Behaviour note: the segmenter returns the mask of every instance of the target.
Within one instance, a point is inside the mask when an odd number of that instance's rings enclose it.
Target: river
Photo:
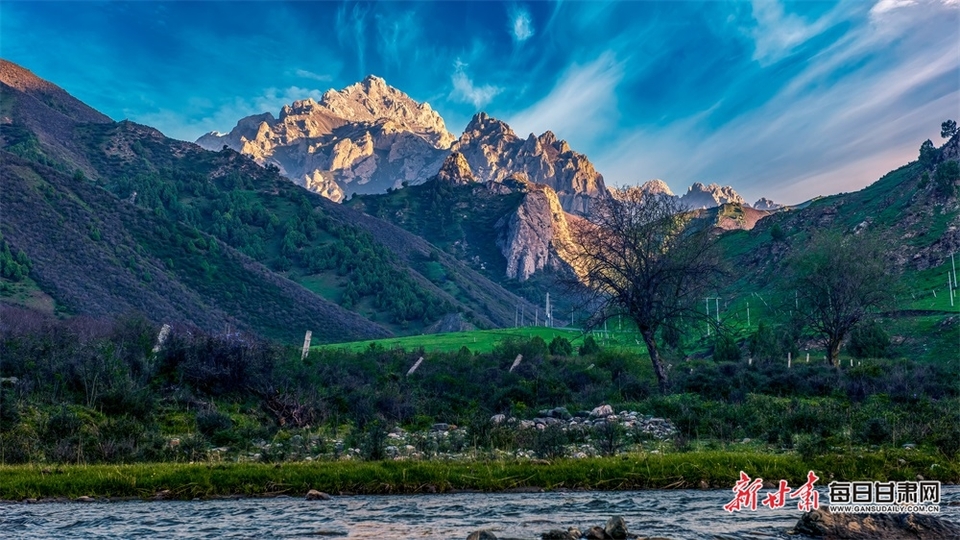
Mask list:
[[[796,508],[773,510],[764,507],[731,514],[721,509],[733,496],[729,490],[651,490],[624,492],[473,493],[394,496],[347,496],[312,502],[296,498],[243,499],[202,501],[0,504],[0,538],[81,538],[85,539],[138,538],[214,539],[225,538],[347,538],[463,540],[473,529],[488,528],[501,538],[535,539],[548,529],[602,525],[610,515],[623,515],[631,533],[679,539],[757,539],[788,538],[786,531],[795,525],[801,513]],[[960,486],[943,486],[940,516],[960,523]],[[821,491],[821,500],[826,502],[826,493]]]

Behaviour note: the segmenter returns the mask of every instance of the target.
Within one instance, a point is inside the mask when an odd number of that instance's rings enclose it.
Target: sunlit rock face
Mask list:
[[[699,182],[692,184],[683,196],[676,196],[664,181],[657,179],[641,184],[638,189],[647,194],[674,198],[678,200],[680,207],[691,210],[711,208],[730,203],[744,205],[746,201],[730,186],[721,186],[717,184],[705,185]]]
[[[413,184],[421,182],[437,173],[455,139],[447,130],[442,118],[426,103],[418,103],[380,78],[370,76],[340,91],[328,90],[319,101],[308,99],[297,101],[283,107],[277,119],[270,112],[244,118],[227,134],[212,132],[198,138],[197,144],[211,150],[220,150],[224,145],[249,156],[261,164],[274,164],[290,179],[337,202],[352,193],[383,193],[389,188],[398,188],[405,182]]]
[[[549,186],[542,184],[528,184],[523,200],[515,211],[504,216],[497,222],[497,245],[507,262],[506,277],[523,281],[529,278],[532,274],[545,268],[560,270],[569,266],[570,256],[568,252],[570,241],[569,219],[578,219],[566,213],[562,207],[555,191]]]
[[[783,205],[775,202],[765,197],[762,197],[753,204],[753,208],[758,210],[771,211],[776,210],[783,207]]]
[[[518,137],[508,125],[483,113],[475,115],[459,139],[453,144],[453,149],[463,154],[477,180],[499,182],[515,174],[523,174],[530,182],[547,185],[554,191],[563,209],[573,214],[587,214],[592,200],[606,196],[603,178],[585,156],[572,150],[566,141],[558,140],[550,130],[537,137],[531,134],[525,139]]]

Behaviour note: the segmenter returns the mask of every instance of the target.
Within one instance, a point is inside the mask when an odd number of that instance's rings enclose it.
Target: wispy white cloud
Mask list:
[[[375,18],[378,38],[377,47],[378,53],[382,59],[398,67],[402,65],[407,61],[417,61],[418,48],[423,42],[420,35],[419,16],[415,11],[407,11],[402,13],[377,14]]]
[[[337,10],[336,23],[336,29],[338,40],[341,46],[354,48],[357,59],[357,66],[361,75],[366,75],[366,42],[367,28],[366,20],[369,10],[358,4],[344,4]]]
[[[916,4],[916,0],[880,0],[870,9],[870,14],[873,16],[877,16],[890,11],[903,7],[914,5]]]
[[[534,30],[531,16],[529,11],[523,7],[515,6],[510,9],[509,16],[509,28],[514,40],[518,42],[523,42],[530,38],[534,35]]]
[[[491,102],[495,96],[502,92],[502,88],[491,85],[483,85],[478,87],[465,71],[467,65],[458,60],[455,64],[453,73],[451,79],[453,89],[449,95],[448,99],[464,103],[472,103],[478,110]]]
[[[311,71],[302,69],[296,69],[294,73],[299,77],[324,82],[332,81],[333,76],[326,74],[321,74],[315,73]]]
[[[527,108],[511,116],[507,122],[520,134],[539,133],[550,130],[575,144],[579,141],[584,143],[601,132],[613,128],[619,119],[616,90],[624,75],[623,66],[611,52],[605,52],[593,61],[584,65],[575,64],[569,67],[546,96]]]
[[[927,138],[937,139],[940,121],[956,115],[960,101],[960,88],[956,83],[956,73],[960,72],[960,59],[956,47],[956,13],[951,10],[945,18],[943,5],[930,10],[895,10],[887,13],[898,18],[887,25],[859,24],[834,46],[821,50],[793,80],[765,102],[719,126],[709,124],[707,111],[662,127],[639,128],[625,133],[616,145],[590,156],[610,183],[618,185],[641,182],[653,177],[665,178],[677,192],[695,181],[731,184],[749,201],[764,196],[786,203],[797,203],[814,196],[860,189],[891,170],[915,159],[920,143]]]
[[[778,0],[752,0],[752,13],[755,24],[746,31],[752,38],[755,44],[753,59],[765,66],[775,63],[793,52],[801,45],[830,27],[835,22],[834,11],[811,22],[798,15],[786,13],[784,6]],[[895,2],[904,0],[888,0]]]
[[[319,101],[324,93],[320,90],[294,86],[284,88],[267,88],[258,96],[248,99],[238,97],[220,102],[213,111],[207,114],[198,113],[198,110],[208,110],[212,107],[209,99],[190,100],[185,109],[172,110],[164,109],[149,113],[131,116],[134,121],[157,128],[166,135],[176,139],[194,141],[199,135],[212,131],[228,132],[235,126],[238,120],[251,115],[270,112],[276,115],[282,107],[295,101],[311,98]]]

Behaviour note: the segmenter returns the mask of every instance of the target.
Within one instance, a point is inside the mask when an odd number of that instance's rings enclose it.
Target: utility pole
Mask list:
[[[951,262],[953,270],[953,281],[955,288],[957,283],[956,268],[954,258],[954,253],[951,253]]]
[[[707,317],[709,318],[709,299],[711,298],[705,298],[706,312]],[[707,322],[707,337],[711,336],[710,335],[710,329],[709,322]]]

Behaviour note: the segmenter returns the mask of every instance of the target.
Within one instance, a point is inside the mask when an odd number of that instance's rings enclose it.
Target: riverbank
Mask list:
[[[162,463],[115,465],[32,465],[0,466],[0,500],[19,501],[30,499],[123,498],[187,500],[226,497],[303,496],[310,488],[332,494],[395,494],[467,491],[568,490],[596,490],[600,491],[673,488],[731,488],[740,470],[772,482],[785,478],[792,486],[804,483],[808,470],[814,470],[824,486],[832,480],[914,480],[919,476],[949,484],[960,484],[960,459],[949,460],[939,454],[917,449],[880,451],[872,453],[828,454],[805,461],[795,454],[742,453],[711,451],[658,454],[627,454],[606,458],[455,462],[433,461],[385,461],[289,462],[277,464],[241,463]]]

